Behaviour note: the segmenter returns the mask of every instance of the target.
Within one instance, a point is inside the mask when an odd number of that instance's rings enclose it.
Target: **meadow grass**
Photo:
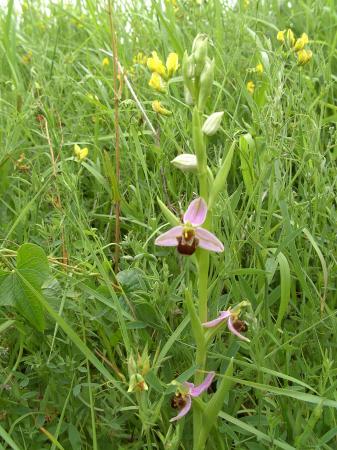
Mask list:
[[[192,449],[191,416],[177,425],[168,423],[175,412],[170,405],[173,379],[186,380],[195,373],[194,342],[184,301],[184,290],[197,276],[183,258],[168,249],[154,246],[154,239],[167,223],[156,200],[161,199],[178,218],[198,191],[195,176],[175,169],[169,162],[178,154],[192,152],[191,108],[185,101],[180,69],[169,82],[169,93],[160,95],[147,85],[151,75],[146,65],[132,62],[139,51],[148,56],[155,49],[164,59],[169,52],[177,52],[180,60],[198,33],[207,33],[216,69],[212,96],[206,112],[225,111],[220,132],[208,139],[208,164],[215,174],[234,140],[236,147],[226,186],[213,210],[217,235],[226,247],[222,256],[210,256],[209,317],[217,316],[218,311],[243,300],[251,302],[248,324],[249,345],[243,344],[226,332],[216,338],[208,355],[208,369],[215,370],[219,381],[233,357],[234,369],[231,386],[205,449],[337,449],[336,188],[336,122],[337,12],[334,0],[239,2],[235,7],[225,7],[221,0],[168,2],[132,0],[113,2],[119,60],[133,89],[134,96],[121,75],[119,79],[120,182],[116,180],[113,66],[108,9],[106,2],[88,0],[72,6],[59,1],[47,5],[34,0],[25,2],[19,15],[10,0],[0,13],[0,130],[1,136],[0,163],[0,449],[28,450],[133,449]],[[14,304],[1,280],[15,267],[17,251],[23,243],[38,244],[48,256],[50,273],[34,295],[45,312],[46,327],[39,332]],[[299,66],[293,53],[276,40],[277,31],[291,27],[297,37],[306,31],[313,56],[309,64]],[[130,357],[147,348],[151,367],[145,378],[149,392],[128,392]],[[121,199],[121,237],[118,273],[113,262],[116,251],[114,202]],[[150,103],[159,98],[173,115],[165,117],[154,113]],[[89,150],[88,157],[79,162],[73,154],[74,143]],[[253,96],[246,90],[249,79],[256,85]],[[262,61],[264,74],[251,71]],[[135,99],[140,103],[153,128],[148,124]]]

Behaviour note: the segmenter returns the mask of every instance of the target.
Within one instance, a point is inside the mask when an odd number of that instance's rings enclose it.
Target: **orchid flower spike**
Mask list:
[[[192,255],[198,247],[215,252],[224,252],[224,246],[214,234],[200,226],[205,222],[207,214],[207,206],[204,200],[200,197],[192,201],[189,206],[183,217],[183,224],[174,227],[159,236],[155,241],[155,245],[161,246],[176,247],[179,253],[186,255]]]
[[[227,326],[231,333],[235,335],[242,340],[249,342],[251,341],[248,338],[241,334],[240,331],[246,331],[247,329],[246,323],[238,318],[239,312],[229,309],[224,311],[220,311],[218,318],[208,322],[202,323],[202,326],[206,328],[213,328],[227,320]]]
[[[185,416],[191,408],[192,404],[192,397],[199,397],[203,392],[207,390],[212,383],[213,379],[215,375],[215,372],[209,372],[205,379],[201,384],[196,386],[192,383],[186,382],[182,383],[178,390],[172,399],[171,403],[172,407],[176,409],[180,409],[178,415],[170,419],[170,423],[171,422],[178,420]]]

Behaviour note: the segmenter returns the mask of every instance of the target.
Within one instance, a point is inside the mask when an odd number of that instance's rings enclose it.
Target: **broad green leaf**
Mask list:
[[[0,274],[0,306],[11,306],[15,305],[15,301],[13,289],[13,285],[15,278],[15,274],[11,273],[3,273],[5,274]]]
[[[35,244],[27,243],[22,245],[21,245],[17,253],[17,270],[20,270],[21,274],[35,287],[41,287],[43,283],[47,278],[49,274],[49,265],[47,257],[43,249]]]
[[[17,275],[13,279],[13,292],[16,306],[19,311],[38,331],[43,332],[45,328],[45,322],[44,311],[31,288],[21,281],[20,276],[20,271],[17,271]],[[28,279],[22,275],[22,277],[28,281]]]
[[[12,275],[11,285],[12,291],[16,306],[21,313],[37,330],[42,332],[45,327],[45,322],[44,311],[34,292],[31,288],[32,287],[40,293],[42,284],[47,278],[49,274],[49,269],[48,260],[42,248],[34,244],[23,244],[19,249],[17,255],[17,266],[16,273]],[[10,293],[6,297],[10,299]],[[26,279],[27,283],[22,282]]]

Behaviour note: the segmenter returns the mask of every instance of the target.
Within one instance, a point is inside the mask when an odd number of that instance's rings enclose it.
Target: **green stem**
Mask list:
[[[199,318],[201,323],[206,322],[208,314],[207,315],[208,285],[209,258],[209,252],[205,250],[199,250],[198,267],[198,282],[199,304]]]

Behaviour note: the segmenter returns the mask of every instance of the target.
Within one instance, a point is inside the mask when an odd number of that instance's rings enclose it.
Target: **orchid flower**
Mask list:
[[[219,317],[209,322],[202,323],[202,326],[206,328],[213,328],[227,320],[227,325],[230,332],[246,342],[250,342],[250,340],[239,332],[246,329],[245,323],[238,319],[238,313],[229,309],[224,311],[220,311]]]
[[[212,232],[200,227],[205,222],[207,214],[207,206],[204,200],[200,197],[192,201],[189,206],[183,217],[183,224],[174,227],[159,236],[155,241],[155,245],[173,247],[177,247],[178,252],[185,255],[190,255],[194,253],[197,247],[198,247],[215,252],[223,252],[224,246]]]
[[[196,386],[192,383],[186,382],[182,383],[177,392],[173,398],[171,402],[172,407],[180,409],[178,415],[170,419],[170,423],[171,422],[178,420],[185,416],[191,408],[192,404],[192,397],[199,397],[204,391],[208,389],[212,382],[216,372],[209,372],[205,379],[201,384]]]

